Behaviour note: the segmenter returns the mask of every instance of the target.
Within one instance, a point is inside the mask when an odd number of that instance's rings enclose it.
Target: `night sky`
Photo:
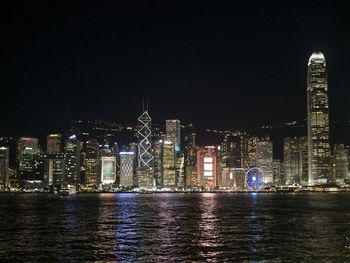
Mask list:
[[[186,123],[192,122],[195,126],[213,128],[238,128],[257,127],[265,123],[299,120],[306,117],[306,78],[308,58],[314,50],[321,50],[326,56],[329,78],[330,104],[333,118],[350,119],[349,86],[350,66],[350,5],[346,3],[327,5],[319,1],[314,2],[270,3],[263,1],[233,1],[228,5],[214,1],[77,1],[73,3],[57,1],[27,1],[23,3],[12,1],[11,6],[2,6],[1,53],[1,101],[0,106],[1,122],[0,129],[1,135],[27,135],[65,130],[72,119],[101,119],[134,125],[142,110],[142,97],[149,97],[149,111],[155,123],[163,123],[165,119],[176,118]]]

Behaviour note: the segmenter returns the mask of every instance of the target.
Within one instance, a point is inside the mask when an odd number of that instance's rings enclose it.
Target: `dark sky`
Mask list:
[[[346,119],[350,119],[349,93],[350,59],[350,6],[346,2],[328,5],[319,1],[290,2],[266,3],[268,1],[230,1],[230,5],[213,1],[71,1],[75,3],[56,1],[27,1],[23,3],[12,1],[11,6],[3,7],[1,37],[1,96],[0,111],[1,121],[0,132],[5,135],[23,133],[58,131],[67,127],[70,119],[92,119],[96,118],[134,124],[142,109],[141,97],[148,97],[150,101],[150,114],[155,122],[161,123],[168,118],[177,118],[187,123],[192,122],[199,127],[218,128],[241,128],[258,126],[263,123],[303,119],[306,115],[306,70],[308,58],[314,50],[320,50],[325,54],[328,67],[331,110]]]

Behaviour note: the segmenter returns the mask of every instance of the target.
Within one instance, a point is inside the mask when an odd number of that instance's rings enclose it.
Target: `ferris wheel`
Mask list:
[[[245,178],[245,182],[248,189],[250,190],[257,191],[261,190],[263,186],[265,181],[265,177],[263,172],[260,168],[254,167],[247,171]]]

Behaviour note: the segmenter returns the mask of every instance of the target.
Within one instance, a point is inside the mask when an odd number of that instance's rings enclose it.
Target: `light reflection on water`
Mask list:
[[[205,193],[201,194],[84,194],[68,197],[40,194],[6,194],[0,195],[0,257],[5,261],[15,262],[20,261],[44,262],[55,261],[90,261],[161,262],[220,262],[245,261],[249,262],[302,261],[346,262],[350,260],[350,194],[342,193],[334,195],[313,193],[307,194],[222,194]]]

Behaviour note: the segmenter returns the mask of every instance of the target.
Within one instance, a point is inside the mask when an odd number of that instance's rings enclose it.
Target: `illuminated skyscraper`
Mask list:
[[[303,136],[304,137],[296,138],[297,137],[291,138],[289,137],[284,139],[284,183],[288,184],[296,184],[307,185],[308,179],[308,150],[307,137]]]
[[[216,187],[217,186],[216,177],[216,150],[215,146],[207,146],[199,149],[197,153],[197,173],[198,179],[200,186],[205,188],[206,189],[212,189]]]
[[[38,168],[39,162],[38,163],[39,156],[39,152],[38,139],[36,138],[22,137],[19,138],[17,155],[19,160],[19,173],[21,181],[40,181],[41,177],[39,167]]]
[[[197,154],[198,148],[196,145],[196,133],[191,133],[189,140],[188,147],[187,145],[187,150],[186,169],[185,167],[186,173],[186,178],[185,183],[186,187],[198,187],[199,185],[197,173]]]
[[[138,145],[138,167],[152,167],[153,163],[153,156],[151,153],[151,119],[149,115],[147,110],[145,110],[142,115],[138,118],[138,138],[139,142]]]
[[[56,154],[61,152],[61,134],[51,134],[47,135],[47,148],[46,152],[49,154]]]
[[[57,187],[58,186],[63,186],[65,183],[65,170],[66,166],[65,161],[66,161],[62,153],[61,154],[57,153],[56,154],[52,154],[47,157],[51,159],[47,159],[48,167],[48,176],[47,181],[48,185]]]
[[[138,167],[136,172],[137,174],[137,184],[140,189],[152,189],[155,185],[155,181],[153,171],[153,166],[154,158],[151,152],[152,148],[151,147],[151,119],[148,113],[148,109],[146,109],[138,119]]]
[[[288,185],[293,184],[299,184],[301,179],[301,161],[299,147],[299,143],[298,138],[293,138],[287,137],[289,138],[284,138],[284,176],[285,180],[284,183]]]
[[[163,168],[162,172],[163,176],[163,187],[168,188],[174,188],[176,185],[176,169],[175,150],[175,146],[173,142],[171,141],[165,140],[163,146]]]
[[[65,147],[64,151],[66,160],[65,162],[66,170],[66,178],[69,184],[78,183],[80,182],[80,173],[81,161],[80,156],[81,154],[82,144],[80,140],[77,140],[75,135],[71,135],[69,139],[65,141]]]
[[[307,136],[303,136],[299,138],[299,148],[301,163],[301,173],[300,171],[301,176],[301,180],[300,184],[305,186],[308,185],[308,140]]]
[[[309,59],[308,65],[307,84],[307,108],[308,130],[308,152],[309,159],[308,163],[309,171],[309,185],[324,184],[329,180],[330,151],[329,136],[329,115],[328,92],[328,80],[326,66],[326,61],[324,55],[320,52],[314,52]]]
[[[176,163],[176,186],[181,188],[185,187],[185,176],[184,155],[182,152],[178,157]]]
[[[249,134],[241,134],[240,137],[240,149],[241,163],[241,167],[246,169],[247,170],[252,167],[256,167],[256,147],[258,139],[257,137],[247,135]]]
[[[5,188],[9,186],[9,148],[7,147],[0,147],[0,189],[3,188]]]
[[[273,159],[273,163],[272,161],[273,167],[273,171],[274,183],[278,185],[282,185],[284,180],[283,179],[284,174],[283,169],[283,164],[280,159]]]
[[[134,152],[120,152],[120,186],[123,187],[133,187],[134,185],[134,169],[133,171],[134,165],[134,160],[135,156]]]
[[[349,150],[345,149],[343,144],[339,144],[341,145],[334,145],[333,156],[332,166],[333,170],[333,178],[336,183],[340,185],[343,184],[345,180],[349,180]]]
[[[154,165],[154,175],[156,183],[156,185],[158,188],[162,188],[163,186],[163,181],[162,172],[163,166],[162,168],[163,158],[163,141],[161,138],[160,140],[156,140],[153,144]]]
[[[166,140],[171,141],[174,143],[175,147],[175,151],[179,151],[180,149],[180,135],[181,131],[180,122],[179,120],[166,120]]]
[[[101,158],[101,180],[102,184],[113,184],[116,180],[116,157],[112,156],[107,157],[105,156]]]
[[[98,166],[99,162],[98,163],[99,157],[99,145],[97,141],[98,140],[91,140],[86,142],[85,147],[85,161],[84,165],[85,171],[86,184],[93,187],[98,185],[99,184],[99,180],[98,176],[99,172]]]
[[[24,149],[28,147],[28,148],[32,148],[33,150],[37,152],[39,151],[38,140],[37,138],[25,137],[20,137],[18,142],[17,153],[17,159],[20,160]]]
[[[263,171],[265,178],[265,183],[273,183],[273,166],[272,162],[273,158],[273,145],[271,141],[267,140],[262,140],[257,142],[256,147],[256,166],[263,170]]]

